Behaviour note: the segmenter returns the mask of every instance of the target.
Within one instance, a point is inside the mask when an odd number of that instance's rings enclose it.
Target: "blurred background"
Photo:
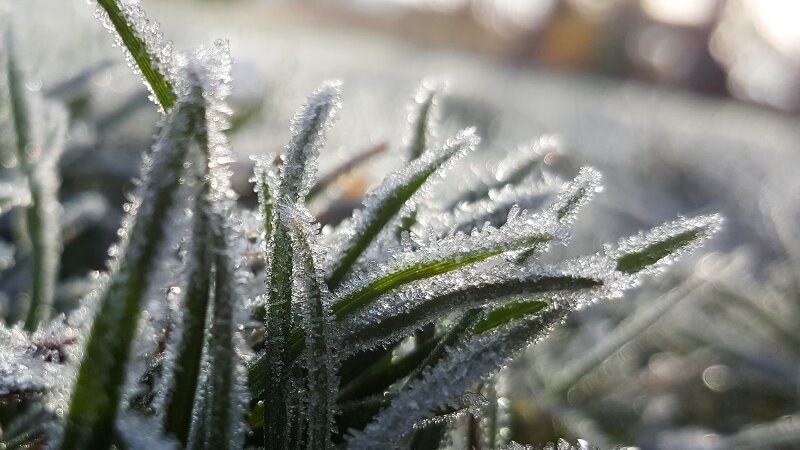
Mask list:
[[[356,152],[386,146],[375,163],[338,179],[326,200],[347,210],[385,172],[398,165],[409,103],[419,82],[429,77],[447,81],[450,91],[441,104],[441,140],[458,127],[477,126],[483,149],[454,170],[475,173],[495,168],[506,153],[545,135],[545,164],[569,176],[581,165],[594,165],[604,173],[605,191],[580,215],[569,249],[558,250],[572,254],[594,252],[606,243],[680,215],[720,212],[727,218],[724,231],[695,256],[623,300],[588,307],[500,374],[497,400],[507,414],[506,436],[536,446],[558,438],[582,439],[603,449],[621,445],[650,449],[800,449],[800,242],[794,235],[800,224],[800,126],[800,1],[769,0],[141,0],[144,7],[179,51],[226,37],[235,57],[232,142],[239,157],[237,187],[246,202],[252,201],[247,154],[278,153],[288,138],[288,121],[305,96],[327,78],[344,80],[344,108],[322,160],[322,173]],[[142,149],[148,147],[158,115],[141,85],[84,2],[31,0],[23,12],[30,65],[39,80],[30,86],[68,103],[72,116],[68,151],[61,160],[63,202],[80,202],[88,219],[77,227],[65,249],[62,279],[76,280],[72,289],[58,293],[65,309],[81,295],[81,282],[88,271],[103,269],[107,245],[114,240],[124,194],[130,190]],[[327,208],[324,222],[336,222],[336,214]]]

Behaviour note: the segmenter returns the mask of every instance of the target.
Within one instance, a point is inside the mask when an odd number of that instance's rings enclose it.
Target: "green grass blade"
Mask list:
[[[270,356],[264,371],[263,397],[265,416],[264,425],[265,445],[266,449],[284,449],[289,439],[285,425],[289,417],[287,407],[290,394],[289,384],[291,363],[293,359],[289,347],[289,341],[292,323],[292,270],[293,258],[291,241],[289,230],[282,217],[284,212],[279,207],[273,211],[273,234],[271,241],[269,266],[270,266],[266,325],[268,334],[265,345],[265,353]]]
[[[430,339],[417,346],[411,351],[401,357],[396,357],[389,351],[377,361],[365,369],[357,376],[340,389],[336,401],[345,402],[360,399],[376,394],[381,394],[392,384],[406,376],[422,363],[438,343],[439,339]]]
[[[324,84],[308,98],[306,105],[294,116],[291,128],[292,134],[281,170],[279,193],[279,198],[289,204],[299,201],[303,201],[315,182],[317,160],[325,138],[324,132],[332,125],[337,111],[340,107],[340,93],[341,85],[337,82],[329,82]]]
[[[224,219],[215,215],[211,224],[214,249],[214,294],[212,310],[213,317],[211,327],[206,333],[209,339],[209,350],[207,396],[204,405],[206,410],[201,412],[206,419],[205,438],[201,447],[210,450],[237,449],[241,443],[240,422],[244,422],[244,416],[238,409],[239,399],[237,373],[238,357],[235,347],[235,332],[236,326],[235,317],[236,303],[233,268],[225,235],[222,226]]]
[[[294,246],[295,266],[293,271],[295,296],[304,309],[303,317],[306,340],[306,377],[309,399],[304,414],[308,424],[307,435],[307,448],[324,450],[331,447],[330,432],[333,423],[334,399],[336,384],[334,377],[335,370],[330,342],[331,334],[328,327],[331,317],[329,308],[325,305],[325,299],[328,295],[323,276],[319,271],[312,243],[315,236],[314,231],[310,225],[302,219],[291,220],[291,228]]]
[[[409,202],[426,182],[445,164],[456,157],[462,155],[476,146],[478,141],[472,130],[466,130],[451,141],[439,152],[427,152],[408,166],[389,176],[376,191],[365,200],[365,207],[355,213],[351,227],[345,231],[345,243],[338,251],[340,256],[335,259],[327,281],[331,289],[337,288],[349,273],[356,261],[378,237],[392,218],[396,216]]]
[[[556,221],[546,216],[532,216],[514,211],[505,226],[499,228],[487,227],[468,236],[459,234],[438,241],[423,249],[394,257],[395,262],[385,269],[379,269],[367,276],[367,282],[359,280],[355,283],[342,287],[344,292],[336,302],[332,309],[337,319],[343,319],[361,308],[372,303],[381,296],[392,290],[412,282],[445,274],[508,252],[531,249],[540,250],[562,233]]]
[[[185,446],[188,442],[193,416],[192,412],[195,402],[200,374],[211,285],[211,256],[208,237],[210,233],[206,192],[200,192],[195,200],[194,222],[191,241],[193,246],[189,255],[189,270],[184,301],[183,323],[179,347],[175,357],[172,376],[174,388],[168,393],[164,409],[164,430],[174,436]]]
[[[601,279],[587,276],[575,276],[568,274],[554,274],[517,277],[485,282],[480,282],[457,288],[445,294],[410,305],[400,311],[394,311],[381,317],[373,319],[348,334],[345,339],[354,347],[374,345],[392,337],[406,334],[451,312],[461,309],[475,307],[494,301],[498,301],[510,297],[517,298],[521,296],[542,296],[580,294],[589,290],[603,287],[604,283]],[[418,288],[425,292],[426,288],[423,286]]]
[[[177,98],[173,87],[168,80],[163,67],[159,67],[158,58],[151,53],[155,51],[164,51],[169,48],[163,43],[158,41],[149,45],[146,39],[161,39],[157,31],[149,30],[145,31],[141,29],[146,23],[129,21],[129,17],[136,17],[140,21],[146,21],[143,13],[137,4],[127,4],[122,6],[119,0],[97,0],[97,4],[102,9],[103,21],[106,28],[113,29],[119,42],[123,45],[136,68],[141,74],[146,84],[151,91],[157,103],[163,111],[167,112],[175,105]],[[152,26],[152,21],[146,24]],[[142,35],[149,32],[149,36]]]
[[[616,249],[608,252],[617,260],[616,270],[629,274],[654,272],[664,268],[680,256],[697,248],[707,239],[719,230],[723,219],[717,215],[709,215],[687,219],[683,218],[662,225],[624,240],[619,243]]]
[[[165,236],[166,219],[173,202],[173,195],[177,188],[191,137],[198,120],[196,109],[190,103],[177,106],[166,118],[151,156],[153,160],[137,200],[131,206],[124,235],[128,241],[99,300],[98,308],[72,394],[62,444],[62,448],[107,448],[110,444],[111,430],[119,412],[127,365],[131,350],[157,250]]]

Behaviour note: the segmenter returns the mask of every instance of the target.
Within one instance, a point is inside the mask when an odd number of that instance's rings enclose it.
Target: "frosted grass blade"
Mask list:
[[[606,260],[598,259],[593,263],[576,260],[573,266],[546,266],[517,270],[507,267],[493,269],[501,275],[490,275],[476,271],[454,272],[441,280],[433,279],[430,285],[422,284],[407,290],[402,290],[383,302],[381,306],[345,322],[346,339],[354,348],[367,347],[384,343],[389,339],[406,334],[449,313],[460,309],[478,307],[489,304],[502,304],[506,301],[513,301],[521,297],[538,297],[553,302],[575,304],[594,298],[619,295],[618,277],[605,273]],[[437,292],[435,296],[427,296],[427,292]]]
[[[281,208],[273,209],[272,226],[273,235],[270,239],[268,292],[266,326],[268,330],[264,353],[270,357],[265,362],[266,368],[265,372],[262,398],[264,402],[264,425],[265,445],[266,449],[284,449],[289,439],[285,425],[289,417],[287,407],[290,394],[289,384],[291,364],[293,359],[289,346],[292,323],[292,270],[293,260],[291,238]]]
[[[62,443],[63,448],[109,447],[111,437],[108,432],[117,418],[126,374],[126,368],[150,276],[150,271],[160,243],[165,234],[166,221],[180,177],[190,140],[198,120],[198,111],[190,102],[178,105],[165,119],[150,157],[152,161],[146,161],[144,180],[134,201],[128,205],[128,215],[124,221],[118,260],[111,262],[112,275],[101,296],[72,395]]]
[[[703,242],[719,230],[722,223],[722,218],[715,214],[687,219],[681,218],[672,222],[666,223],[647,231],[620,241],[615,248],[608,245],[606,253],[617,260],[617,270],[628,274],[647,273],[656,273],[673,263],[677,258],[701,246]]]
[[[541,215],[520,214],[519,210],[513,210],[504,226],[497,228],[487,226],[483,230],[475,231],[469,235],[458,234],[429,243],[424,247],[413,252],[402,253],[394,257],[388,266],[379,268],[368,275],[346,283],[337,294],[339,298],[331,309],[338,319],[345,318],[364,306],[369,305],[382,295],[392,290],[412,282],[448,273],[508,252],[533,249],[542,250],[550,241],[562,238],[567,234],[552,217]]]
[[[304,106],[295,116],[291,125],[292,136],[288,145],[284,162],[281,168],[279,194],[281,200],[289,204],[300,201],[302,203],[314,184],[317,170],[317,161],[321,149],[324,145],[324,132],[331,127],[337,112],[340,108],[340,98],[341,82],[327,82],[311,95]]]
[[[163,112],[168,112],[175,104],[177,99],[175,91],[169,80],[168,67],[171,62],[171,44],[164,42],[156,24],[148,20],[138,4],[138,0],[96,0],[104,26],[111,31],[115,32],[115,39],[126,52],[126,56],[131,64],[143,77],[146,85]]]
[[[183,302],[184,306],[181,336],[173,345],[177,345],[171,375],[173,388],[169,390],[165,389],[167,398],[163,409],[164,430],[177,438],[184,446],[188,443],[190,430],[193,417],[192,411],[194,406],[199,382],[211,285],[212,256],[209,241],[210,231],[206,193],[201,191],[195,199],[194,223],[192,232],[191,251],[187,256],[188,271]]]
[[[204,438],[201,447],[209,450],[238,449],[243,443],[243,434],[244,414],[240,409],[238,354],[235,349],[236,309],[235,279],[227,241],[222,228],[223,218],[214,215],[211,222],[212,236],[214,248],[214,281],[211,328],[206,331],[209,340],[208,351],[207,397],[200,412],[205,418]]]
[[[355,212],[351,222],[340,232],[344,242],[334,250],[338,255],[334,256],[327,281],[330,288],[335,289],[342,283],[356,262],[395,216],[409,203],[413,206],[413,198],[434,174],[444,169],[446,164],[476,147],[478,140],[471,128],[460,133],[439,151],[426,152],[406,167],[391,175],[373,192],[364,201],[364,208]]]
[[[489,311],[477,322],[472,330],[474,334],[478,335],[507,324],[515,320],[521,319],[538,313],[547,306],[547,302],[537,301],[513,301]]]
[[[594,194],[599,190],[602,177],[599,172],[590,167],[582,167],[575,179],[566,186],[559,195],[555,205],[553,207],[559,220],[565,223],[570,223],[574,221],[580,208],[589,202]]]
[[[333,414],[335,407],[335,394],[337,382],[334,378],[336,371],[330,340],[332,335],[329,331],[331,316],[326,300],[328,295],[323,276],[316,261],[315,251],[312,247],[316,232],[308,222],[310,214],[305,218],[296,218],[290,222],[294,246],[295,266],[293,271],[295,298],[303,307],[303,326],[306,336],[306,360],[308,399],[304,415],[308,422],[307,443],[309,449],[331,449],[330,432],[333,422]]]
[[[461,396],[475,383],[497,370],[507,361],[531,343],[540,338],[565,317],[569,309],[555,307],[528,321],[498,330],[490,335],[475,338],[452,352],[436,366],[428,370],[422,378],[409,382],[397,395],[396,399],[378,414],[375,419],[361,431],[352,432],[352,436],[348,442],[349,447],[367,450],[389,448],[396,446],[415,424],[434,415],[439,409],[447,407],[448,403]]]
[[[288,404],[290,393],[289,385],[291,364],[294,358],[289,345],[292,327],[292,281],[293,251],[289,227],[282,207],[303,200],[313,185],[316,169],[316,160],[324,142],[323,133],[331,125],[339,104],[339,83],[326,83],[311,96],[303,109],[297,113],[292,123],[292,137],[287,147],[287,155],[281,169],[276,204],[267,201],[273,196],[263,188],[269,188],[269,180],[265,179],[261,183],[260,202],[261,220],[272,233],[268,237],[268,286],[266,326],[269,331],[265,346],[265,354],[271,355],[264,374],[263,395],[264,403],[264,424],[265,446],[269,449],[283,449],[291,439],[285,426],[289,418]],[[262,168],[261,177],[268,176],[267,172]]]

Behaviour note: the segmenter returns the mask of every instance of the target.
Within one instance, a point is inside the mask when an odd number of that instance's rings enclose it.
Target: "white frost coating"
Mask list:
[[[32,335],[16,327],[10,328],[0,325],[0,396],[17,392],[23,394],[27,392],[42,393],[44,406],[50,411],[56,413],[65,410],[74,377],[82,355],[81,345],[88,327],[90,314],[85,308],[79,308],[71,313],[69,317],[62,315],[42,325]]]
[[[476,418],[480,418],[488,404],[487,399],[479,394],[471,393],[467,393],[453,402],[449,402],[448,407],[451,411],[447,413],[424,419],[412,425],[414,429],[421,429],[433,425],[450,423],[469,414]]]
[[[459,232],[467,233],[488,223],[496,227],[503,225],[510,211],[515,205],[521,209],[531,211],[537,210],[557,193],[563,183],[558,177],[546,176],[540,181],[514,185],[506,185],[498,189],[490,190],[487,194],[487,198],[457,205],[452,211],[443,212],[439,211],[426,211],[419,219],[427,234],[441,237]]]
[[[635,254],[643,251],[649,247],[686,233],[697,233],[694,239],[644,269],[638,274],[656,274],[661,272],[680,258],[702,246],[706,240],[719,231],[724,219],[718,214],[713,214],[690,218],[681,217],[676,220],[662,224],[647,231],[642,231],[637,234],[621,240],[615,245],[605,244],[605,253],[614,260],[629,254]]]
[[[363,450],[394,448],[415,423],[429,417],[437,410],[446,406],[449,401],[462,395],[477,382],[489,376],[526,347],[546,334],[554,325],[562,320],[565,315],[566,310],[559,308],[549,308],[536,317],[523,322],[503,327],[491,333],[479,336],[455,348],[438,364],[425,372],[422,378],[409,382],[398,392],[392,403],[375,416],[374,420],[361,431],[352,432],[352,436],[348,443],[349,448],[356,448]]]
[[[325,253],[325,249],[318,245],[319,226],[314,221],[313,217],[304,206],[298,204],[293,208],[285,208],[281,216],[291,224],[292,233],[293,259],[292,281],[294,309],[299,310],[301,314],[301,325],[306,335],[306,343],[303,357],[307,373],[307,394],[305,398],[308,424],[309,448],[331,448],[330,433],[334,422],[335,401],[338,390],[338,379],[337,374],[340,358],[336,357],[334,350],[336,346],[335,334],[331,332],[333,324],[330,308],[330,297],[319,262]]]
[[[616,261],[600,254],[547,265],[534,264],[520,266],[512,262],[505,262],[488,269],[479,265],[411,284],[388,294],[357,315],[341,322],[341,328],[347,331],[344,340],[350,344],[344,351],[353,351],[393,342],[426,324],[442,318],[454,311],[486,305],[497,306],[524,296],[572,309],[580,308],[601,298],[615,298],[621,296],[624,290],[636,286],[638,278],[614,270]]]
[[[574,180],[566,185],[561,192],[552,208],[559,216],[560,220],[566,224],[572,223],[576,218],[579,210],[590,201],[594,194],[600,191],[602,178],[601,173],[590,167],[582,167]]]
[[[550,241],[566,240],[567,230],[561,226],[552,214],[530,214],[513,208],[504,226],[497,228],[489,226],[474,230],[468,235],[460,232],[442,239],[419,242],[410,250],[410,243],[392,253],[387,263],[373,267],[367,273],[360,272],[349,279],[335,294],[334,301],[339,301],[364,289],[383,278],[403,271],[438,263],[456,263],[480,257],[476,262],[484,260],[483,256],[494,257],[510,251],[517,251],[533,249],[537,252],[545,251]]]
[[[231,76],[232,62],[228,41],[217,39],[211,47],[201,47],[191,52],[182,53],[176,56],[175,61],[176,74],[180,80],[178,94],[187,101],[197,104],[203,108],[205,115],[204,127],[200,132],[201,145],[205,146],[202,150],[206,153],[208,169],[207,175],[210,186],[209,202],[214,210],[226,217],[237,197],[229,185],[232,172],[230,165],[233,161],[232,152],[225,133],[229,129],[232,110],[227,103],[231,90]]]
[[[315,183],[319,153],[325,142],[325,131],[332,126],[337,113],[340,108],[341,82],[337,81],[328,81],[315,91],[308,99],[306,103],[295,115],[291,123],[290,129],[292,136],[286,148],[287,152],[284,158],[284,163],[281,167],[280,197],[290,203],[303,200]]]
[[[46,365],[43,359],[35,354],[35,347],[27,333],[18,328],[10,328],[0,327],[0,396],[8,395],[17,393],[21,394],[46,392],[50,387],[50,381],[46,373]]]
[[[149,19],[140,5],[139,0],[115,0],[126,22],[131,26],[136,36],[144,43],[146,51],[156,70],[162,74],[171,85],[176,86],[180,85],[173,60],[173,43],[164,37],[157,22]],[[129,66],[135,74],[141,75],[141,71],[132,55],[124,44],[122,38],[117,32],[108,14],[96,0],[89,0],[96,8],[96,16],[107,30],[114,36],[114,46],[122,49]],[[143,83],[150,93],[149,98],[164,112],[156,97],[155,93],[148,82],[143,77]]]
[[[367,194],[363,202],[363,207],[355,211],[352,217],[344,222],[335,230],[335,235],[331,237],[331,249],[327,254],[326,266],[330,272],[335,264],[367,230],[369,226],[375,222],[376,216],[388,202],[397,197],[401,190],[427,173],[433,172],[418,191],[411,196],[393,220],[394,225],[390,224],[383,228],[377,242],[373,241],[373,247],[380,247],[393,237],[397,222],[415,209],[419,201],[431,195],[431,185],[443,178],[444,172],[448,170],[455,161],[476,148],[480,140],[472,127],[460,132],[440,149],[426,152],[405,167],[387,176],[379,186]]]
[[[178,441],[168,436],[164,435],[156,418],[152,417],[145,417],[131,413],[121,414],[116,422],[116,426],[119,436],[123,441],[127,449],[132,450],[178,450],[180,446]]]

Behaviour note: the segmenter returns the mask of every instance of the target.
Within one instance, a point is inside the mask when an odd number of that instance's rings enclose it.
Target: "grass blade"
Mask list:
[[[201,447],[209,450],[236,449],[242,444],[244,415],[239,409],[240,403],[238,380],[238,357],[235,348],[236,311],[233,267],[222,225],[224,219],[215,215],[211,221],[214,250],[214,296],[212,310],[213,317],[211,328],[207,332],[209,339],[209,350],[207,396],[203,405],[206,409],[200,413],[205,417],[205,437]]]
[[[678,257],[699,247],[703,242],[720,229],[722,222],[720,215],[701,216],[689,219],[683,218],[662,225],[619,242],[616,249],[607,248],[607,253],[616,259],[617,263],[616,270],[629,274],[646,273],[655,273],[674,262]]]
[[[336,382],[333,378],[335,373],[334,359],[330,345],[331,334],[328,327],[331,317],[330,311],[326,304],[327,291],[322,274],[317,267],[315,252],[319,249],[311,249],[315,233],[307,220],[294,218],[291,223],[295,260],[295,266],[293,271],[295,295],[304,309],[303,318],[307,343],[306,348],[306,360],[308,399],[305,414],[308,425],[308,440],[307,444],[309,449],[326,449],[331,447],[330,432],[333,422]]]
[[[320,150],[324,144],[324,133],[333,123],[336,113],[340,107],[340,94],[341,84],[337,82],[329,82],[324,84],[310,96],[306,104],[295,116],[291,124],[292,137],[288,145],[284,163],[281,167],[280,189],[280,198],[288,204],[292,204],[298,201],[302,202],[314,184],[317,169],[316,165]]]
[[[507,224],[499,228],[487,227],[468,236],[460,234],[436,241],[420,250],[395,256],[387,268],[377,270],[365,277],[366,281],[361,279],[343,286],[341,294],[333,307],[333,312],[338,319],[342,319],[373,302],[382,295],[392,290],[412,282],[451,272],[505,253],[533,248],[540,250],[551,241],[565,234],[551,217],[521,214],[516,210],[510,214]]]
[[[473,130],[466,130],[445,145],[440,152],[427,152],[405,168],[389,176],[378,189],[365,199],[363,209],[355,212],[350,226],[343,230],[343,242],[337,250],[338,256],[334,259],[327,281],[330,288],[335,289],[342,283],[358,259],[377,238],[389,222],[393,218],[409,203],[413,204],[413,198],[427,181],[448,162],[474,148],[478,141]]]
[[[200,374],[211,285],[210,277],[212,264],[208,238],[210,233],[206,192],[197,195],[194,215],[195,219],[192,234],[192,248],[189,257],[189,272],[187,277],[186,294],[184,298],[184,312],[182,320],[182,330],[173,365],[173,389],[167,395],[164,411],[164,430],[176,437],[185,446],[188,442]]]
[[[190,103],[180,104],[166,118],[151,156],[152,161],[136,201],[129,205],[129,213],[123,235],[129,239],[118,261],[112,264],[113,272],[109,282],[101,296],[72,395],[62,443],[62,448],[107,448],[112,440],[108,430],[112,429],[120,408],[120,402],[126,374],[126,368],[150,276],[150,269],[159,246],[165,235],[166,219],[176,191],[193,130],[198,119],[196,108]]]
[[[171,44],[164,42],[155,23],[148,20],[136,1],[127,1],[123,3],[118,0],[96,0],[102,21],[107,29],[115,31],[115,36],[117,43],[126,50],[126,55],[133,68],[142,75],[146,85],[150,90],[156,102],[164,112],[168,112],[175,104],[177,99],[174,89],[167,77],[165,70],[171,61],[163,61],[162,53],[171,51]]]
[[[273,211],[272,226],[273,235],[270,240],[269,281],[266,324],[268,333],[265,345],[265,354],[269,355],[264,374],[263,396],[265,416],[264,425],[265,445],[267,449],[284,449],[289,439],[285,425],[289,417],[287,407],[290,394],[289,382],[291,365],[293,358],[289,348],[289,344],[292,322],[292,268],[293,260],[291,238],[281,208],[277,208]]]

